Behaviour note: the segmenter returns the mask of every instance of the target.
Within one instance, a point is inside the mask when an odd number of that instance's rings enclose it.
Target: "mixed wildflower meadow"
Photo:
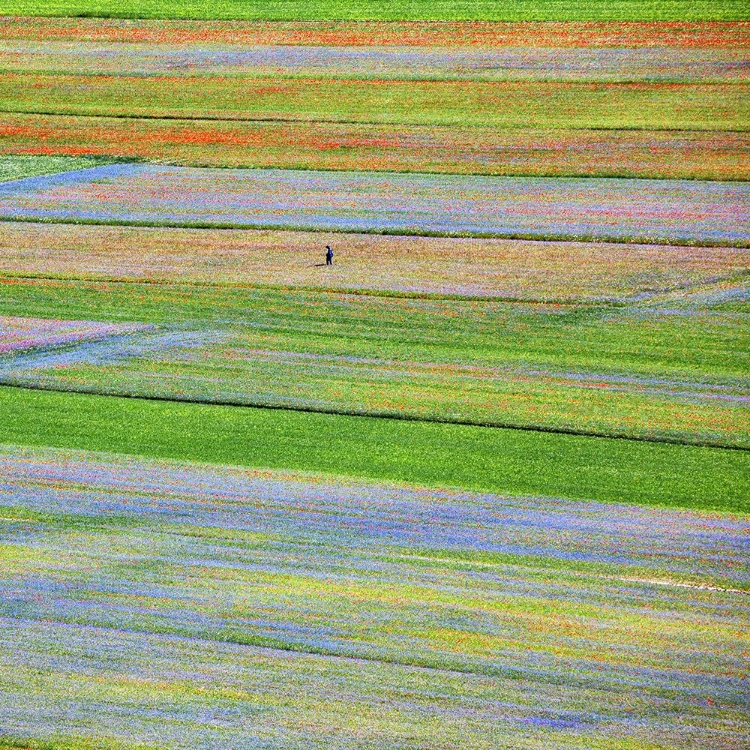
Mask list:
[[[15,736],[84,743],[93,736],[120,746],[243,747],[247,746],[330,747],[391,747],[641,747],[660,742],[665,735],[694,747],[732,748],[745,726],[742,650],[747,648],[745,542],[738,518],[632,507],[365,484],[351,480],[128,459],[100,454],[5,448],[1,452],[0,508],[4,525],[0,581],[2,629],[0,712]],[[28,700],[31,682],[45,707]]]
[[[750,443],[748,68],[750,27],[742,4],[695,2],[373,2],[195,3],[70,0],[42,4],[0,0],[0,212],[0,749],[287,748],[738,750],[747,744]]]
[[[655,245],[593,242],[563,242],[341,233],[324,237],[346,247],[346,262],[320,272],[319,233],[270,230],[223,230],[11,222],[0,222],[0,268],[6,276],[136,282],[200,284],[333,290],[394,296],[476,298],[481,297],[536,302],[628,302],[655,300],[741,280],[748,266],[748,248],[716,246]]]
[[[653,81],[720,83],[747,81],[744,50],[723,47],[714,49],[688,48],[655,49],[651,47],[620,48],[572,47],[503,47],[492,49],[474,47],[352,46],[261,45],[214,44],[210,46],[191,44],[150,44],[127,42],[96,43],[7,40],[0,52],[0,67],[8,72],[25,71],[87,74],[93,68],[103,74],[157,76],[208,74],[259,76],[279,75],[285,78],[322,76],[334,79],[421,80],[563,80],[575,81],[586,80],[616,82]]]

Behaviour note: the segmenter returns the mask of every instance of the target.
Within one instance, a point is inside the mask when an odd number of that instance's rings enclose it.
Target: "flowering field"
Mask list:
[[[741,156],[750,149],[750,135],[736,131],[571,130],[508,129],[332,123],[181,121],[158,119],[138,120],[137,127],[124,118],[5,114],[0,122],[0,133],[6,153],[29,154],[96,154],[199,166],[228,167],[263,167],[523,175],[602,176],[735,180],[748,178],[748,161]]]
[[[672,246],[511,240],[341,234],[330,237],[316,233],[264,230],[222,230],[2,222],[0,226],[0,273],[7,275],[133,281],[258,285],[368,291],[387,294],[474,296],[546,301],[622,301],[651,298],[682,290],[694,289],[741,277],[750,264],[750,251],[741,248]],[[333,242],[346,261],[323,269],[321,258],[325,242]]]
[[[6,737],[86,742],[203,747],[273,744],[289,747],[376,747],[387,737],[390,747],[648,747],[740,748],[746,728],[747,683],[742,654],[747,648],[747,544],[740,519],[722,515],[438,491],[290,474],[127,459],[109,455],[4,447],[0,453],[0,530],[2,631],[0,708]]]
[[[722,47],[713,49],[679,48],[528,47],[518,46],[483,48],[392,46],[316,46],[292,45],[254,46],[234,44],[157,44],[77,41],[67,42],[5,40],[0,51],[0,70],[17,71],[84,73],[95,69],[99,74],[138,75],[210,74],[347,78],[465,80],[588,80],[614,82],[652,81],[701,82],[748,81],[747,50]]]
[[[535,175],[582,175],[745,179],[748,174],[746,131],[748,112],[744,88],[750,44],[747,24],[708,23],[520,23],[506,24],[411,22],[171,22],[10,18],[0,30],[0,105],[5,112],[0,128],[6,150],[16,153],[128,156],[193,165],[393,170]]]
[[[750,17],[743,3],[702,0],[465,0],[221,2],[158,0],[0,0],[0,750],[132,750],[256,748],[440,750],[742,750],[747,738],[750,450],[750,160]],[[17,12],[121,18],[12,17]]]
[[[0,316],[0,354],[18,353],[33,350],[62,347],[83,342],[96,341],[145,329],[151,326],[107,324],[98,324],[88,321],[68,321]]]
[[[153,44],[243,44],[256,46],[269,45],[456,47],[615,47],[635,48],[646,47],[720,49],[750,46],[750,24],[715,21],[692,22],[684,20],[668,23],[642,21],[618,22],[611,21],[561,22],[549,20],[545,22],[484,23],[468,21],[356,21],[311,19],[306,21],[266,22],[262,21],[172,20],[121,19],[81,17],[77,18],[30,16],[7,16],[0,32],[1,38],[9,40],[91,42],[123,42]]]
[[[234,404],[280,406],[337,413],[406,416],[435,421],[514,426],[748,447],[748,332],[742,311],[747,298],[746,284],[716,284],[713,298],[676,292],[618,309],[608,306],[523,305],[491,300],[468,302],[464,299],[405,299],[296,291],[292,297],[289,292],[238,287],[122,284],[13,279],[5,284],[0,309],[34,315],[44,310],[61,318],[102,316],[106,319],[148,321],[158,327],[137,335],[55,351],[30,352],[0,364],[1,382],[98,393],[137,395]],[[725,302],[740,304],[737,313],[724,308]]]
[[[451,175],[413,175],[270,170],[218,170],[148,165],[113,164],[88,170],[33,178],[0,185],[0,216],[17,219],[56,219],[70,222],[164,224],[182,226],[267,227],[331,231],[363,231],[408,234],[518,236],[558,239],[614,239],[645,242],[747,245],[750,240],[750,192],[746,183],[685,181],[510,178]]]

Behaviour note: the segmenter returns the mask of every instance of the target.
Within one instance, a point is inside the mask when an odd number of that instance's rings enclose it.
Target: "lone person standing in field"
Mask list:
[[[333,265],[333,251],[331,247],[330,246],[326,246],[326,265]]]

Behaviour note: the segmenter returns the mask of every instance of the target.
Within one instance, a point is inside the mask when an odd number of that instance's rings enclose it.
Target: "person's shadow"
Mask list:
[[[312,267],[324,267],[328,264],[324,263],[320,263],[316,264],[313,264]]]

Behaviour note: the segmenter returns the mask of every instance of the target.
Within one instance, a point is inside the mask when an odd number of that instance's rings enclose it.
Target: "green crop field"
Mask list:
[[[283,79],[271,83],[268,79],[227,77],[134,78],[87,76],[6,74],[0,78],[0,109],[18,113],[41,113],[70,115],[232,120],[281,120],[351,122],[413,125],[472,126],[521,128],[533,123],[536,128],[558,128],[708,130],[746,130],[750,121],[750,107],[744,86],[727,84],[626,84],[427,82],[381,82]]]
[[[748,723],[750,448],[750,115],[747,98],[750,31],[747,3],[697,0],[548,0],[185,2],[170,0],[0,0],[0,589],[0,750],[154,750],[248,748],[313,750],[744,750]]]
[[[43,156],[32,155],[28,156],[6,156],[0,155],[0,182],[21,179],[33,176],[93,167],[106,162],[106,161],[95,157]]]
[[[682,442],[748,447],[745,413],[748,331],[743,317],[667,294],[655,304],[632,303],[626,306],[529,305],[488,300],[397,298],[298,291],[294,295],[270,289],[13,279],[0,286],[0,314],[37,318],[52,315],[59,320],[95,320],[154,324],[158,327],[71,358],[65,351],[57,358],[44,351],[17,354],[0,369],[0,379],[7,383],[40,384],[51,388],[226,403],[281,406],[339,413],[404,416],[436,421],[563,430],[577,433],[666,439]],[[676,304],[684,310],[682,315],[669,314]]]
[[[173,0],[126,0],[120,3],[109,0],[47,0],[40,2],[21,0],[2,0],[0,12],[9,15],[90,16],[130,18],[171,18],[288,20],[327,19],[437,20],[538,21],[558,20],[563,21],[592,20],[643,21],[722,20],[746,20],[750,15],[744,3],[739,0],[727,0],[717,3],[706,0],[591,0],[484,0],[390,0],[386,2],[371,0],[353,0],[344,4],[323,0],[266,0],[250,3],[245,0],[224,0],[209,4],[196,0],[185,2]]]
[[[661,445],[620,440],[602,441],[596,438],[344,416],[114,398],[81,394],[48,393],[0,387],[7,442],[249,466],[312,471],[436,487],[451,487],[521,495],[541,495],[567,498],[747,513],[746,478],[750,460],[745,452],[677,445]]]

